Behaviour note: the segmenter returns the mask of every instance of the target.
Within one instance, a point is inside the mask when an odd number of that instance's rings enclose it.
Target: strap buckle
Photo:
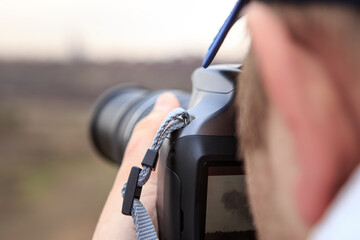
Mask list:
[[[142,166],[146,166],[151,168],[153,172],[155,170],[157,163],[158,156],[158,152],[157,151],[152,149],[148,149],[145,155],[145,156],[142,161]]]
[[[141,172],[141,168],[137,167],[132,167],[127,183],[124,197],[122,209],[122,213],[130,216],[131,214],[134,199],[140,199],[142,188],[137,185],[140,172]]]

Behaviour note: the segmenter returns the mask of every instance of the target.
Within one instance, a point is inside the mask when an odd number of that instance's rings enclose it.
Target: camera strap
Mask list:
[[[123,214],[132,216],[138,240],[156,240],[158,239],[155,228],[145,208],[140,200],[142,186],[147,182],[150,177],[152,171],[154,171],[156,167],[158,156],[158,152],[167,135],[174,131],[184,127],[190,123],[190,117],[187,111],[181,108],[177,108],[170,112],[164,120],[158,130],[151,147],[148,150],[142,162],[143,169],[136,167],[132,167],[128,180],[123,186],[122,191],[122,195],[124,199],[122,209]]]

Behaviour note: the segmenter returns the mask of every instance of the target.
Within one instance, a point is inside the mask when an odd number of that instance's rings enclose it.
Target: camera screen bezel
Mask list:
[[[243,161],[220,161],[222,160],[218,161],[205,162],[202,167],[202,176],[200,184],[201,188],[201,195],[200,199],[202,204],[200,205],[201,209],[200,214],[200,225],[201,229],[200,234],[201,239],[205,240],[206,217],[207,201],[208,180],[209,176],[209,168],[212,167],[230,167],[235,166],[233,167],[239,168],[234,175],[245,175],[244,166]],[[245,239],[252,239],[254,233],[253,229],[248,231],[243,231]],[[231,174],[223,174],[226,175],[233,175]]]

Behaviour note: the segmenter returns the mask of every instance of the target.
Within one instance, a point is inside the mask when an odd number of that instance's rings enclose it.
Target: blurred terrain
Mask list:
[[[200,60],[188,59],[161,63],[128,63],[124,62],[102,63],[78,62],[10,62],[0,61],[0,239],[54,240],[71,239],[83,240],[91,238],[96,223],[116,173],[116,167],[104,161],[94,152],[88,139],[88,126],[92,104],[100,93],[113,85],[124,82],[135,82],[151,89],[174,88],[190,91],[191,87],[190,77],[193,70],[201,64]]]

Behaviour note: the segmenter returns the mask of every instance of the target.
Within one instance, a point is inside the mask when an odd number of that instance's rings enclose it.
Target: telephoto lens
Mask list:
[[[172,92],[179,100],[181,107],[186,109],[190,99],[190,93],[178,90],[165,90],[151,91],[142,87],[121,84],[104,92],[96,101],[91,120],[90,130],[91,140],[98,153],[107,159],[120,165],[128,142],[136,123],[138,122],[150,113],[159,95],[165,92]]]

